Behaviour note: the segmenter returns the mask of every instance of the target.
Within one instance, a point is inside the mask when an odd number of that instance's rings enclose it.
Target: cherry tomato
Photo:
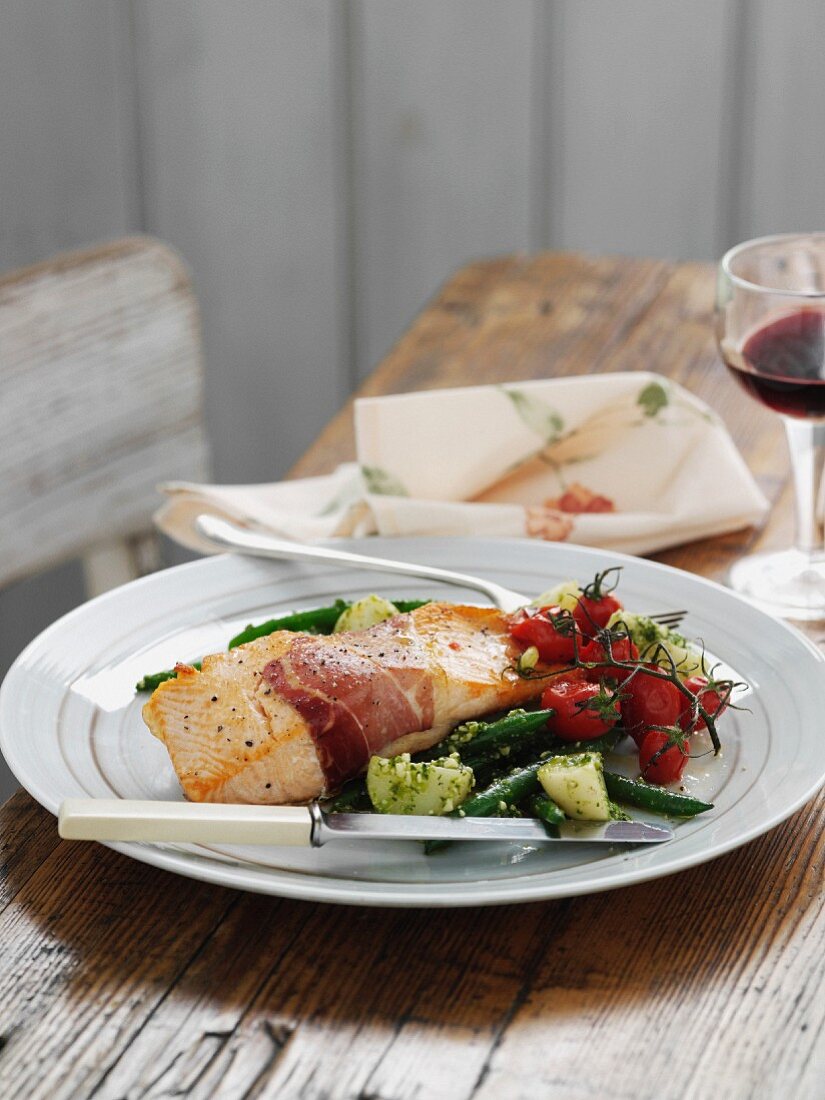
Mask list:
[[[661,785],[677,781],[682,775],[688,759],[688,752],[684,742],[684,734],[676,726],[670,730],[652,729],[647,732],[641,744],[639,756],[641,774],[646,781]]]
[[[644,668],[656,670],[658,666],[648,663],[630,679],[623,682],[621,707],[623,726],[640,748],[650,726],[671,726],[677,724],[688,700],[671,681],[645,674]]]
[[[623,679],[630,675],[631,670],[622,668],[609,662],[606,646],[597,637],[586,642],[579,647],[579,657],[581,661],[588,663],[597,663],[599,667],[587,671],[588,678],[596,682],[606,677]],[[633,642],[627,637],[621,637],[610,642],[610,649],[612,656],[616,661],[629,662],[637,661],[639,656],[637,648]]]
[[[585,637],[594,637],[599,630],[605,627],[613,614],[624,606],[605,586],[605,577],[614,570],[608,570],[603,573],[597,574],[593,581],[584,588],[573,613],[574,618]]]
[[[582,634],[592,638],[598,630],[605,627],[614,612],[622,609],[622,605],[613,595],[605,595],[595,600],[583,595],[579,599],[573,614]]]
[[[576,632],[575,622],[569,613],[554,605],[538,609],[532,608],[523,608],[509,624],[509,633],[517,640],[536,647],[542,660],[549,663],[566,663],[573,659],[575,651],[574,636]]]
[[[698,697],[702,706],[712,717],[717,718],[723,713],[727,706],[731,687],[730,682],[711,682],[705,677],[698,674],[685,680],[685,686]],[[686,704],[679,719],[679,724],[683,730],[700,730],[706,728],[706,722],[699,714],[693,723],[691,707]]]
[[[564,677],[555,680],[543,691],[541,703],[543,708],[552,708],[555,712],[548,720],[547,726],[552,733],[565,741],[577,741],[597,738],[616,725],[620,716],[619,701],[602,686],[578,679]]]

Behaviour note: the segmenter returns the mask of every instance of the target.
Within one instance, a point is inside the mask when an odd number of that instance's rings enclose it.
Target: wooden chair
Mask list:
[[[82,557],[89,596],[148,571],[159,562],[150,518],[159,503],[155,485],[166,478],[203,480],[209,469],[202,411],[202,360],[198,310],[188,273],[180,258],[165,243],[138,236],[67,254],[0,278],[0,586],[74,557]]]

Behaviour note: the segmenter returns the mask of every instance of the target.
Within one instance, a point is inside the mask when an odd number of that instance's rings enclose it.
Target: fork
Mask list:
[[[530,602],[530,597],[480,577],[421,564],[385,559],[331,548],[299,543],[245,528],[209,514],[201,514],[195,518],[195,526],[200,535],[218,549],[271,559],[324,562],[345,567],[368,568],[376,571],[452,584],[478,591],[485,595],[503,612],[512,612]],[[681,624],[686,612],[681,610],[649,616],[662,625],[672,629]]]

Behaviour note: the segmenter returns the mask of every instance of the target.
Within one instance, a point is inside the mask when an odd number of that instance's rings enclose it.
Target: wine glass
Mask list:
[[[778,615],[799,620],[825,620],[825,551],[823,547],[823,468],[825,457],[825,232],[776,235],[745,242],[729,250],[719,263],[717,294],[717,340],[724,361],[747,394],[780,414],[786,431],[794,482],[796,511],[796,547],[784,551],[746,556],[733,566],[729,579],[731,586]]]

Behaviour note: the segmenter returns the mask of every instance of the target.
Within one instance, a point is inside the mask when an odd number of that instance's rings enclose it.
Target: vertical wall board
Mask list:
[[[749,89],[743,122],[746,138],[739,191],[741,216],[736,226],[735,239],[806,229],[825,229],[825,4],[820,0],[756,0],[748,6],[749,54],[744,78]]]
[[[546,45],[550,76],[546,83],[552,140],[548,142],[546,180],[553,247],[678,258],[711,259],[718,255],[725,207],[722,191],[727,67],[732,47],[732,0],[622,0],[564,0],[553,5]]]
[[[0,271],[29,264],[56,252],[133,229],[136,200],[133,175],[128,169],[133,163],[131,121],[124,112],[124,90],[119,69],[121,20],[109,0],[71,0],[57,5],[50,0],[3,0],[0,21]]]
[[[454,269],[469,259],[530,247],[532,129],[530,84],[535,6],[530,2],[502,3],[497,0],[417,0],[413,2],[358,0],[353,10],[352,46],[354,161],[354,247],[356,338],[359,374],[368,373],[432,293]]]
[[[4,0],[0,21],[0,271],[27,265],[60,251],[136,229],[137,192],[132,168],[135,154],[128,107],[129,88],[122,83],[121,58],[128,46],[122,21],[109,0]],[[0,679],[22,648],[42,629],[85,598],[80,566],[71,564],[0,591]],[[0,801],[10,795],[16,784],[0,759]]]
[[[346,346],[339,336],[338,206],[332,35],[335,22],[329,0],[253,0],[237,5],[218,0],[137,0],[135,18],[146,229],[173,243],[190,263],[203,316],[207,370],[206,404],[217,479],[227,482],[269,480],[283,474],[339,406],[347,390]]]

